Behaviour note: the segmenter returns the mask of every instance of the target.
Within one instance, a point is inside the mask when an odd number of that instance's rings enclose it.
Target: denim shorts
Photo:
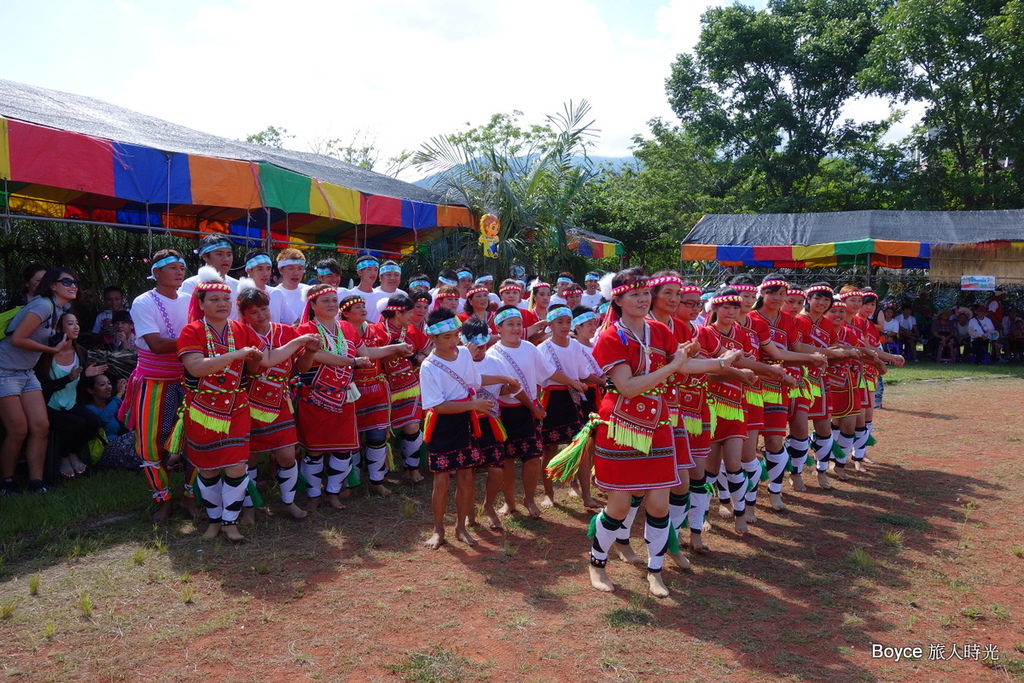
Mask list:
[[[0,398],[11,396],[16,396],[33,391],[42,391],[41,385],[33,370],[4,370],[0,369]]]

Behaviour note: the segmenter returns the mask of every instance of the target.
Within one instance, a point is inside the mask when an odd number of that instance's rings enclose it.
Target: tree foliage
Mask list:
[[[912,142],[921,159],[915,187],[925,208],[978,210],[1022,207],[1023,171],[1020,166],[1024,141],[1024,85],[1019,72],[1024,60],[1024,4],[1019,0],[899,0],[881,18],[879,36],[873,41],[861,82],[866,90],[891,97],[896,102],[922,101],[926,106],[924,119]]]
[[[877,34],[876,3],[872,0],[770,0],[766,9],[760,11],[739,4],[710,9],[702,16],[702,31],[694,54],[680,54],[666,83],[669,102],[689,132],[735,163],[734,175],[757,181],[749,187],[757,194],[743,202],[764,211],[806,211],[825,157],[846,155],[870,138],[884,122],[857,123],[840,119],[844,106],[858,94],[857,78],[870,45]]]

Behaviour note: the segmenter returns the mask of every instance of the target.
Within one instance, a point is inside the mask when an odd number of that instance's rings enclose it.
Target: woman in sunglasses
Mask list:
[[[60,316],[77,296],[78,281],[72,270],[61,268],[47,270],[35,292],[36,296],[12,320],[0,342],[0,413],[5,433],[0,452],[0,493],[7,495],[20,491],[13,477],[18,456],[24,443],[26,450],[30,491],[45,492],[43,472],[49,427],[47,412],[40,383],[32,370],[43,354],[56,354],[66,349],[71,343],[67,336],[55,334]]]

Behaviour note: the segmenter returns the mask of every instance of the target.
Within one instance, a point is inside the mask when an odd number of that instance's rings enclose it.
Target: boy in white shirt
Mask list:
[[[281,251],[277,256],[277,264],[278,270],[281,275],[281,281],[277,289],[284,301],[281,312],[281,318],[273,321],[288,325],[296,325],[306,305],[306,297],[310,287],[300,281],[304,277],[306,266],[306,261],[302,252],[294,248],[288,248]]]
[[[599,290],[599,284],[600,276],[595,272],[588,272],[584,279],[584,283],[586,290],[581,299],[581,304],[596,311],[597,307],[602,303],[603,297]]]
[[[231,311],[229,315],[230,319],[239,320],[235,299],[237,294],[238,280],[227,274],[233,264],[233,247],[231,241],[221,235],[207,235],[200,240],[197,252],[204,264],[213,267],[229,286],[231,290]],[[199,282],[199,277],[197,275],[188,278],[183,281],[178,291],[179,295],[190,296]]]

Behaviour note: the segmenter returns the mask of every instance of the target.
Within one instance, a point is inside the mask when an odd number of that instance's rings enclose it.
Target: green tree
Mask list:
[[[709,9],[702,17],[702,32],[694,54],[680,54],[666,83],[669,102],[685,126],[701,143],[717,149],[734,164],[732,171],[736,179],[743,178],[748,188],[742,202],[748,209],[781,212],[812,210],[809,198],[826,157],[846,155],[884,122],[859,124],[840,118],[844,106],[859,93],[856,76],[863,67],[868,48],[877,34],[877,0],[770,0],[766,9],[760,11],[741,5]],[[737,189],[743,183],[730,181]]]
[[[1024,4],[1019,0],[900,0],[881,17],[881,34],[874,39],[861,80],[866,89],[900,102],[919,101],[927,105],[923,121],[910,141],[919,156],[920,171],[916,178],[916,188],[922,208],[979,210],[1021,207],[1024,173],[1021,164],[1024,141],[1024,85],[1019,72],[1024,60]]]
[[[451,201],[468,205],[476,214],[493,213],[502,221],[496,272],[505,272],[510,263],[519,263],[541,274],[563,269],[583,270],[583,258],[567,250],[567,230],[579,225],[581,202],[584,190],[596,174],[585,154],[595,135],[589,104],[584,100],[577,104],[569,102],[560,113],[547,116],[544,124],[522,127],[519,123],[520,112],[494,115],[487,124],[452,134],[432,138],[413,155],[412,163],[422,172],[434,175],[433,188]],[[472,257],[478,264],[484,260],[474,239],[463,251],[462,258]]]
[[[261,131],[246,136],[245,141],[249,143],[276,148],[282,148],[286,139],[294,138],[296,136],[288,134],[287,129],[271,125]]]

